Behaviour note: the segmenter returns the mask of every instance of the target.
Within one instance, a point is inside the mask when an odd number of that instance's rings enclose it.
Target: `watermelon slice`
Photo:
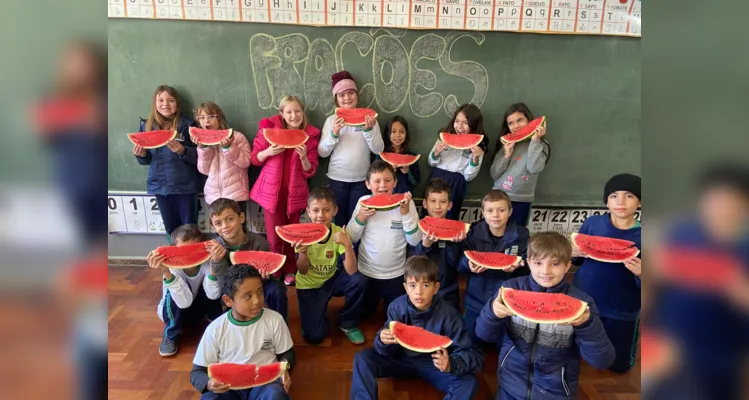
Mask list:
[[[554,324],[570,322],[578,318],[585,312],[588,305],[587,303],[562,293],[550,293],[525,291],[502,287],[501,292],[502,300],[505,306],[517,316],[528,321],[538,323],[549,323]]]
[[[455,134],[444,132],[440,132],[440,140],[446,143],[451,147],[457,149],[470,149],[471,147],[479,145],[482,141],[485,135],[473,134]]]
[[[130,141],[136,145],[139,145],[145,149],[155,149],[164,146],[168,142],[174,139],[177,135],[177,131],[163,130],[134,133],[130,133],[127,135]]]
[[[694,290],[705,291],[724,290],[731,285],[742,280],[743,272],[741,262],[733,256],[727,253],[684,247],[674,247],[659,250],[656,259],[656,272],[660,279],[672,284]]]
[[[522,257],[509,255],[503,253],[493,252],[465,251],[464,253],[468,259],[475,264],[485,268],[491,269],[502,270],[510,267],[518,263],[522,260]]]
[[[85,124],[93,118],[95,110],[90,101],[72,98],[52,98],[43,100],[34,106],[31,110],[31,116],[32,122],[40,133],[44,134],[48,134]]]
[[[625,240],[577,233],[571,233],[571,242],[581,251],[587,255],[587,257],[598,261],[610,263],[619,263],[636,256],[640,253],[634,242]]]
[[[266,251],[235,251],[230,253],[230,260],[232,264],[248,264],[261,271],[271,274],[276,273],[284,264],[287,256]]]
[[[417,162],[420,158],[420,154],[414,155],[397,153],[389,152],[380,152],[379,154],[382,160],[390,164],[396,168],[398,167],[409,166]]]
[[[263,134],[266,140],[272,145],[276,145],[285,148],[294,148],[307,142],[309,138],[308,134],[304,130],[294,129],[263,129]]]
[[[538,127],[545,125],[546,121],[545,115],[541,117],[537,118],[530,122],[524,127],[514,133],[510,133],[500,137],[500,140],[505,143],[512,143],[519,142],[531,137],[535,132]]]
[[[436,334],[428,331],[420,327],[407,325],[397,321],[391,321],[388,326],[398,344],[412,351],[422,353],[431,353],[443,348],[447,348],[452,344],[452,340],[448,337]]]
[[[180,246],[160,246],[155,251],[164,256],[163,264],[169,268],[180,269],[190,268],[207,262],[211,256],[207,246],[208,241]]]
[[[189,130],[191,136],[195,136],[198,140],[201,145],[208,146],[218,145],[224,140],[230,137],[233,133],[233,129],[217,130],[211,130],[198,128],[194,127],[190,127]]]
[[[324,224],[310,223],[300,223],[281,226],[277,226],[275,230],[278,236],[283,240],[293,245],[302,239],[301,245],[310,245],[318,243],[328,237],[330,230]]]
[[[661,375],[674,365],[677,356],[674,344],[666,335],[656,330],[642,326],[640,330],[641,362],[641,371],[643,377],[648,376],[648,377]]]
[[[273,382],[280,378],[288,368],[288,363],[283,361],[261,366],[257,366],[253,364],[217,363],[208,365],[208,374],[210,378],[222,383],[230,385],[230,390],[242,390],[265,385]]]
[[[405,196],[404,194],[392,194],[380,193],[382,194],[375,195],[360,201],[360,204],[364,207],[370,208],[383,211],[390,210],[398,207],[403,200]]]
[[[337,117],[343,119],[345,124],[351,126],[364,126],[366,123],[364,118],[368,115],[376,119],[378,115],[374,110],[367,108],[336,108],[335,112]]]
[[[428,216],[425,216],[418,224],[420,229],[425,233],[430,233],[435,235],[439,240],[451,240],[457,236],[461,232],[467,233],[470,227],[470,225],[464,222]]]

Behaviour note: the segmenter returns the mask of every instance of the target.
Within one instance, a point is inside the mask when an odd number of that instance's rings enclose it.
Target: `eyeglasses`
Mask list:
[[[198,119],[196,120],[200,121],[204,121],[213,119],[217,118],[217,115],[202,115],[196,118]]]

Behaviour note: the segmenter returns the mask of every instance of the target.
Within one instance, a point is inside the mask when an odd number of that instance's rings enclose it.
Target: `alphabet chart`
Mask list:
[[[606,35],[641,37],[641,0],[108,0],[108,18],[126,18],[247,22],[323,26],[386,27],[396,28],[493,31],[505,31],[523,33]]]

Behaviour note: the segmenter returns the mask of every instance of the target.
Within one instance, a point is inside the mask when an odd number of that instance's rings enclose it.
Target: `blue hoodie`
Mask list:
[[[592,297],[596,302],[602,317],[623,321],[633,321],[638,318],[641,306],[641,278],[636,276],[621,263],[607,263],[588,258],[573,258],[573,264],[581,266],[575,274],[573,284]],[[585,234],[626,240],[634,242],[641,250],[641,226],[623,230],[615,227],[611,221],[610,214],[601,215],[591,216],[585,220],[579,232]],[[639,254],[640,259],[643,254]]]
[[[433,243],[431,247],[425,247],[421,241],[420,241],[413,251],[413,256],[425,255],[439,266],[439,277],[440,287],[438,295],[459,310],[459,298],[458,275],[457,269],[462,255],[462,244],[449,241],[440,241]]]

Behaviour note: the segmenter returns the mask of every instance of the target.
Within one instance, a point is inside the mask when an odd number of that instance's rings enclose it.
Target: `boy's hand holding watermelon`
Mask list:
[[[402,215],[406,215],[409,213],[410,203],[412,199],[412,196],[410,192],[406,192],[403,199],[400,204],[400,214]]]
[[[154,250],[148,253],[147,260],[150,268],[157,269],[161,271],[163,276],[167,281],[173,278],[170,269],[163,264],[164,256],[160,254]]]
[[[380,332],[380,339],[383,344],[388,345],[397,344],[397,341],[395,340],[395,336],[393,335],[391,330],[386,328],[383,328]]]
[[[590,319],[590,307],[588,306],[583,314],[575,320],[565,323],[559,324],[562,325],[570,325],[574,327],[581,325],[586,322]]]
[[[433,362],[436,368],[442,372],[449,373],[450,369],[449,355],[446,349],[442,348],[432,354]]]
[[[376,214],[376,210],[374,209],[369,208],[365,207],[361,207],[359,212],[356,217],[362,224],[366,223],[369,218]]]
[[[207,385],[207,390],[218,394],[228,392],[226,391],[230,390],[230,385],[219,382],[213,379],[210,379]]]
[[[501,319],[503,318],[510,317],[514,315],[504,304],[502,300],[501,291],[501,287],[496,298],[492,304],[492,309],[496,317]]]
[[[208,246],[210,246],[209,252],[211,253],[211,258],[212,262],[217,263],[224,259],[227,253],[226,249],[215,240],[209,242]]]
[[[637,257],[633,257],[623,262],[624,266],[628,269],[635,275],[639,277],[640,275],[641,277],[641,259]]]

